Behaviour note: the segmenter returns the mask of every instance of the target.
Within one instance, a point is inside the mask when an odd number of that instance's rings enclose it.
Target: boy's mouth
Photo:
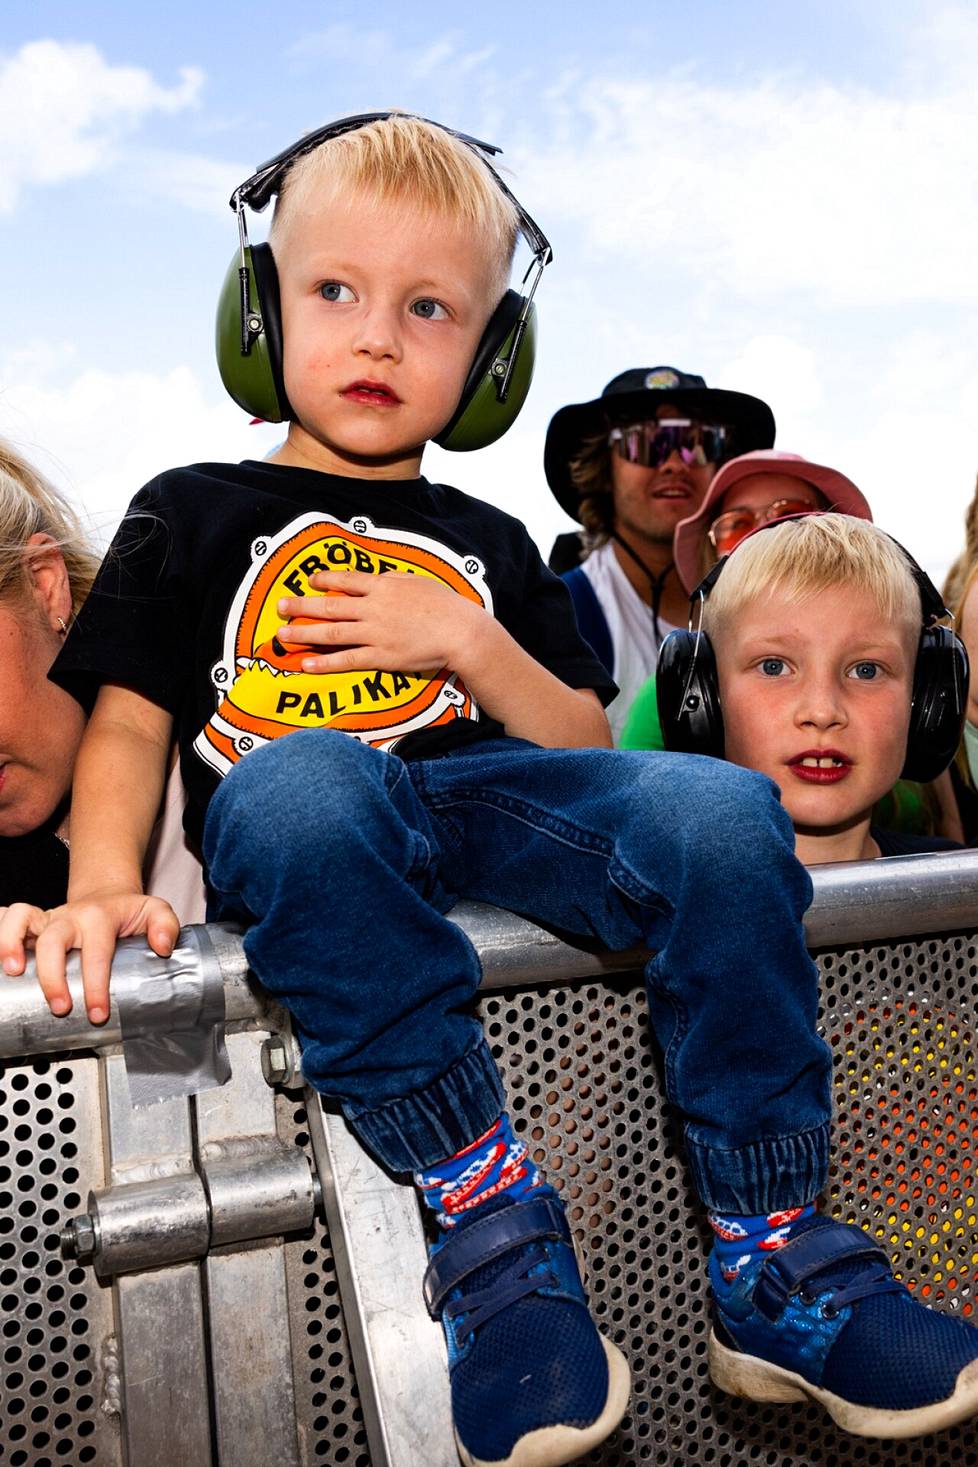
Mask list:
[[[794,775],[805,782],[815,784],[834,784],[845,778],[853,767],[853,761],[847,756],[833,749],[804,751],[786,762]]]
[[[349,401],[389,407],[398,405],[401,400],[393,389],[384,383],[367,379],[358,379],[342,389],[340,395]]]

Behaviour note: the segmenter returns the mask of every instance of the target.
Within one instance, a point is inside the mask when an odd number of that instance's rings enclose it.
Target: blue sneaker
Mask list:
[[[860,1436],[903,1439],[938,1431],[978,1413],[978,1331],[961,1320],[927,1309],[893,1278],[887,1256],[860,1228],[817,1216],[798,1226],[784,1247],[744,1269],[732,1284],[723,1281],[714,1256],[710,1262],[716,1305],[715,1324],[709,1344],[709,1371],[715,1384],[730,1394],[764,1402],[814,1401],[821,1405],[841,1428]]]
[[[425,1279],[425,1298],[431,1315],[442,1320],[447,1340],[453,1414],[460,1457],[467,1467],[553,1467],[573,1461],[604,1440],[620,1422],[628,1402],[631,1372],[623,1355],[598,1333],[589,1313],[563,1209],[552,1189],[543,1185],[532,1199],[516,1202],[506,1198],[480,1205],[435,1245]]]

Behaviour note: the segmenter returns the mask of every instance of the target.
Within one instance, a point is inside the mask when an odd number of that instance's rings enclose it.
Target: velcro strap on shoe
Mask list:
[[[570,1236],[563,1210],[553,1198],[542,1198],[501,1208],[451,1234],[431,1259],[424,1278],[424,1298],[432,1318],[437,1318],[448,1294],[468,1276],[512,1250],[544,1238],[570,1242]]]
[[[753,1294],[753,1303],[772,1322],[779,1318],[789,1298],[799,1293],[807,1283],[828,1268],[859,1259],[889,1265],[888,1255],[859,1227],[841,1224],[808,1229],[791,1238],[766,1260]]]

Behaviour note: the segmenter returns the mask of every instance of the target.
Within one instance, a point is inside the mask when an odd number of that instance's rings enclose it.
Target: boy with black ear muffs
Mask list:
[[[949,765],[958,744],[968,686],[968,659],[961,640],[939,621],[948,614],[935,587],[899,545],[873,523],[844,514],[814,512],[772,523],[744,538],[692,596],[694,629],[675,635],[664,645],[656,682],[661,732],[668,749],[710,754],[762,772],[776,783],[796,831],[796,854],[807,865],[958,848],[954,840],[885,830],[873,824],[874,807],[901,777],[933,780]]]
[[[705,1205],[744,1231],[777,1212],[783,1251],[815,1302],[771,1293],[770,1370],[823,1373],[845,1355],[842,1392],[825,1403],[854,1430],[912,1435],[978,1410],[978,1333],[919,1307],[891,1278],[864,1234],[801,1216],[827,1175],[830,1055],[814,1030],[817,980],[800,924],[812,891],[773,785],[757,773],[717,761],[612,752],[602,706],[615,689],[576,632],[567,592],[546,570],[519,522],[418,473],[428,437],[471,448],[526,365],[527,303],[497,324],[517,230],[536,231],[491,170],[481,144],[401,114],[335,125],[268,166],[279,200],[268,257],[256,268],[244,235],[230,288],[241,300],[234,352],[272,351],[256,391],[290,419],[287,441],[268,463],[198,465],[165,473],[138,496],[54,675],[97,699],[77,768],[70,903],[50,913],[17,906],[0,918],[0,958],[8,972],[23,971],[25,937],[36,936],[38,974],[54,1012],[66,1011],[65,951],[80,945],[89,1016],[106,1019],[110,957],[118,935],[144,931],[156,953],[169,954],[178,930],[172,910],[140,888],[140,859],[158,797],[172,726],[180,742],[191,826],[202,834],[215,915],[244,921],[250,966],[296,1016],[308,1080],[341,1103],[352,1129],[389,1169],[412,1177],[440,1232],[425,1279],[425,1299],[446,1330],[457,1443],[464,1463],[542,1467],[578,1459],[612,1432],[627,1407],[629,1367],[590,1319],[562,1204],[513,1130],[495,1063],[471,1008],[481,978],[476,952],[446,914],[461,896],[491,903],[617,949],[649,944],[648,997],[672,1098],[684,1114],[688,1160]],[[896,1309],[913,1365],[892,1359]],[[254,409],[253,388],[228,370],[236,395]],[[269,193],[265,171],[249,193],[256,205]],[[280,361],[270,328],[280,321]]]

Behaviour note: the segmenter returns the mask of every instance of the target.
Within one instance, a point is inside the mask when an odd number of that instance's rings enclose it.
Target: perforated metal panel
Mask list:
[[[978,1429],[973,1425],[906,1444],[864,1442],[835,1430],[816,1408],[754,1405],[723,1396],[709,1385],[706,1359],[709,1307],[705,1261],[709,1243],[701,1206],[686,1181],[674,1118],[665,1104],[648,1030],[643,985],[637,980],[490,997],[481,1006],[488,1035],[505,1077],[517,1128],[561,1191],[586,1260],[592,1308],[602,1330],[618,1343],[631,1360],[634,1382],[631,1408],[620,1432],[584,1460],[607,1467],[650,1462],[665,1467],[740,1467],[753,1463],[784,1467],[910,1467],[946,1467],[978,1461]],[[838,1116],[828,1206],[835,1215],[868,1227],[901,1263],[905,1281],[937,1308],[971,1313],[978,1290],[976,1015],[978,1008],[978,952],[971,939],[953,938],[824,956],[822,1024],[833,1045]]]
[[[82,1208],[88,1187],[102,1183],[96,1060],[77,1055],[6,1066],[0,1081],[0,1332],[2,1339],[0,1462],[6,1467],[46,1467],[92,1463],[108,1467],[120,1461],[118,1418],[112,1411],[118,1397],[111,1337],[111,1294],[97,1283],[93,1272],[60,1258],[59,1228]]]
[[[585,1460],[600,1467],[769,1464],[773,1467],[955,1467],[978,1460],[978,1429],[972,1425],[912,1444],[862,1442],[825,1426],[820,1412],[803,1407],[757,1407],[721,1396],[707,1380],[705,1347],[709,1324],[705,1255],[710,1243],[697,1200],[686,1184],[675,1121],[665,1106],[648,1031],[643,985],[635,978],[488,996],[482,1006],[487,1032],[506,1079],[516,1124],[563,1193],[587,1262],[590,1293],[600,1326],[629,1354],[635,1379],[631,1410],[620,1433]],[[978,1025],[978,948],[967,937],[842,952],[822,958],[824,1026],[835,1050],[838,1120],[828,1204],[837,1215],[868,1227],[899,1260],[907,1282],[936,1307],[971,1313],[978,1294],[978,1087],[974,1039]],[[0,1329],[3,1334],[1,1467],[43,1467],[61,1463],[121,1467],[110,1289],[58,1257],[57,1232],[102,1178],[95,1060],[78,1057],[9,1066],[0,1084]],[[328,1236],[319,1222],[285,1244],[302,1461],[346,1467],[371,1467]],[[280,1134],[308,1145],[300,1099],[280,1098]]]
[[[285,1245],[293,1355],[293,1373],[297,1416],[300,1426],[300,1447],[304,1467],[370,1467],[370,1457],[340,1299],[334,1259],[327,1228],[320,1220],[306,1233],[290,1239]],[[310,1146],[301,1094],[292,1091],[279,1097],[278,1133],[309,1152]]]

